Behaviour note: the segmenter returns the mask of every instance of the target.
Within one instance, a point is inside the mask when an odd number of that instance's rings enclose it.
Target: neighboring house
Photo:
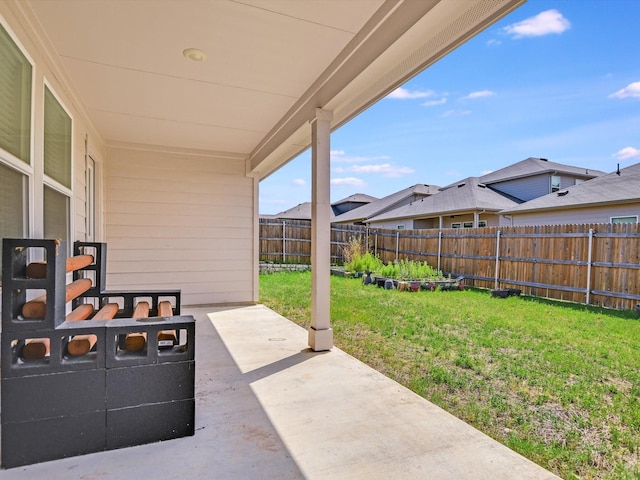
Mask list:
[[[304,202],[289,209],[279,213],[271,215],[261,215],[261,218],[266,218],[278,220],[311,220],[312,216],[311,213],[311,209],[312,205],[311,202]],[[333,220],[334,216],[332,212],[330,215],[331,220]]]
[[[368,195],[360,193],[356,193],[333,203],[331,205],[334,215],[340,215],[347,212],[368,204],[374,201],[378,200],[378,198]]]
[[[423,228],[461,228],[502,225],[507,222],[497,212],[568,186],[578,184],[604,174],[604,172],[550,162],[546,159],[528,158],[480,177],[473,177],[453,183],[443,188],[429,200],[371,215],[367,219],[366,224],[383,228]]]
[[[422,184],[417,184],[362,206],[354,210],[349,211],[335,217],[333,223],[354,224],[364,224],[368,223],[369,219],[388,211],[421,199],[437,193],[440,190],[438,186]]]
[[[531,157],[480,177],[479,181],[496,190],[526,202],[533,199],[588,180],[604,174],[605,172],[551,162],[546,159]]]
[[[470,177],[452,186],[446,187],[436,194],[413,202],[369,218],[367,224],[372,227],[399,229],[463,228],[499,225],[500,219],[499,212],[504,209],[515,206],[517,202],[481,183],[477,177]]]
[[[531,225],[638,222],[640,215],[640,163],[609,174],[601,176],[580,184],[571,186],[505,210],[500,213],[509,224],[515,226]]]
[[[357,193],[331,204],[331,210],[330,219],[333,222],[336,215],[350,211],[376,200],[377,198],[364,194]],[[260,215],[261,218],[265,218],[285,220],[289,219],[298,220],[311,220],[311,202],[304,202],[277,214],[265,215]]]

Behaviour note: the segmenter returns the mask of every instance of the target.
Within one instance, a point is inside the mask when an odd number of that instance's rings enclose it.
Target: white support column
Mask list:
[[[479,225],[479,212],[475,210],[474,215],[473,227],[477,228]]]
[[[311,325],[309,329],[308,342],[310,347],[315,351],[321,351],[330,350],[333,346],[333,332],[330,326],[330,218],[330,130],[332,116],[332,112],[316,108],[316,115],[311,124],[312,130],[312,197],[311,260],[312,278]]]

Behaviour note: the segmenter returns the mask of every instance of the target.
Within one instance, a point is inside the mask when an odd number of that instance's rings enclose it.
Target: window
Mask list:
[[[578,185],[583,183],[586,181],[583,179],[575,178],[575,185]]]
[[[472,228],[473,226],[473,222],[464,222],[463,225],[464,228]]]
[[[28,164],[30,163],[31,124],[31,105],[32,65],[23,54],[4,28],[0,25],[0,74],[0,147],[18,159]]]
[[[487,221],[485,220],[481,220],[478,222],[478,226],[481,227],[487,227]]]
[[[45,174],[67,188],[71,188],[71,119],[49,89],[45,85],[44,122],[44,170]]]
[[[62,193],[50,187],[46,186],[44,188],[44,238],[55,239],[69,240],[69,197]]]
[[[638,216],[622,216],[618,217],[611,217],[611,223],[637,223],[638,221]]]
[[[460,222],[456,222],[451,224],[451,228],[459,228],[461,227],[461,223]]]
[[[43,209],[44,237],[58,239],[69,240],[70,225],[71,181],[71,140],[72,122],[71,118],[49,88],[45,85],[44,106],[44,143],[43,148],[45,181],[43,198],[44,202]]]
[[[0,239],[5,238],[21,238],[27,235],[26,227],[27,209],[27,176],[11,168],[0,163]],[[2,258],[0,258],[0,272],[2,264]]]
[[[560,176],[556,175],[552,175],[551,178],[551,193],[556,192],[560,190],[561,186],[561,180]]]
[[[397,229],[399,230],[403,230],[405,229],[405,225],[397,225]]]

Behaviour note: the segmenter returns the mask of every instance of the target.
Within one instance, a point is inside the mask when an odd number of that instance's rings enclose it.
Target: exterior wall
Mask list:
[[[550,193],[550,175],[537,175],[534,176],[497,183],[490,185],[494,189],[517,198],[527,201]]]
[[[256,202],[255,179],[245,176],[245,162],[211,156],[117,147],[109,147],[106,174],[106,240],[108,244],[107,285],[111,288],[132,288],[155,289],[178,288],[182,290],[182,303],[186,305],[246,302],[256,301],[257,261],[254,266]]]
[[[44,89],[46,84],[55,95],[72,119],[72,171],[71,188],[64,194],[70,194],[70,205],[69,220],[70,234],[69,243],[78,240],[86,240],[86,180],[85,153],[88,148],[92,151],[99,173],[106,151],[104,143],[89,120],[83,107],[70,88],[59,65],[47,53],[47,47],[37,42],[42,36],[33,31],[33,23],[24,17],[20,8],[13,2],[0,2],[0,21],[23,52],[33,63],[32,75],[33,81],[32,97],[31,160],[30,165],[13,159],[0,148],[0,162],[13,168],[27,176],[29,186],[28,201],[28,218],[25,236],[31,238],[42,238],[44,230],[43,225],[43,199],[44,171],[43,148]],[[98,192],[101,187],[101,178],[96,178]]]
[[[412,219],[400,219],[398,220],[394,220],[371,223],[368,225],[372,228],[397,229],[398,229],[398,226],[402,226],[403,229],[410,229],[414,228],[412,223],[414,223]]]
[[[383,221],[369,224],[371,228],[380,228],[397,229],[399,225],[403,225],[405,229],[439,229],[439,217],[433,217],[424,219],[403,219],[387,221]],[[452,224],[457,223],[474,222],[474,215],[472,214],[456,215],[453,218],[449,215],[444,216],[443,223],[443,228],[452,228]],[[501,220],[499,216],[495,214],[481,214],[478,220],[487,222],[487,226],[499,226]]]
[[[551,174],[546,174],[531,176],[524,178],[490,184],[491,188],[520,199],[526,201],[551,193]],[[560,189],[562,189],[576,184],[576,177],[564,175],[560,175]]]
[[[536,212],[515,214],[511,216],[513,226],[538,225],[577,224],[610,223],[612,217],[637,216],[640,220],[640,202],[629,204],[615,205],[587,208],[579,208],[567,210],[561,210],[555,211],[551,210]]]

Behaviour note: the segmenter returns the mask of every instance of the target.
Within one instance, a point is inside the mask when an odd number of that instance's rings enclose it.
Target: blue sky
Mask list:
[[[417,183],[443,186],[470,176],[478,176],[530,157],[541,157],[556,162],[610,172],[640,161],[640,0],[529,0],[526,4],[466,43],[332,134],[331,143],[331,202],[356,193],[364,193],[380,198]],[[277,213],[311,199],[310,151],[306,151],[260,183],[260,214]]]

